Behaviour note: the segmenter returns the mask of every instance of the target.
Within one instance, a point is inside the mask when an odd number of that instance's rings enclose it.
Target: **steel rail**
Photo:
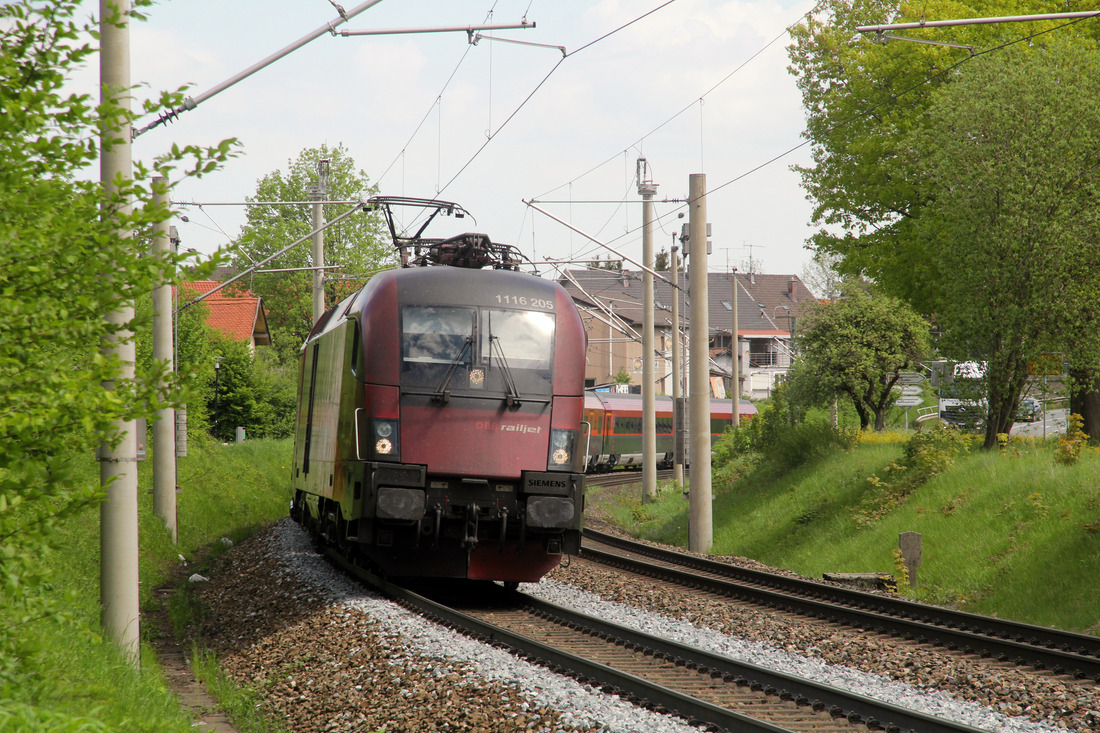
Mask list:
[[[525,595],[522,601],[536,612],[563,625],[580,625],[592,636],[613,638],[626,644],[650,650],[655,654],[727,681],[761,687],[784,699],[792,699],[816,709],[829,708],[833,717],[845,717],[852,723],[866,723],[868,727],[894,731],[920,731],[924,733],[978,731],[973,727],[917,712],[856,693],[849,692],[810,680],[704,651],[632,629]]]
[[[896,733],[979,733],[977,728],[931,716],[792,675],[710,653],[638,631],[522,594],[514,593],[525,611],[562,626],[582,629],[587,634],[627,648],[642,649],[711,678],[738,685],[748,686],[816,710],[828,710],[831,717]],[[643,678],[557,648],[503,628],[375,576],[337,554],[328,553],[339,565],[405,606],[460,631],[506,647],[549,667],[616,689],[652,707],[662,708],[696,723],[701,722],[731,731],[783,733],[788,730],[663,686]]]
[[[690,721],[704,721],[725,730],[749,733],[792,733],[786,729],[735,712],[655,684],[636,676],[584,658],[498,627],[377,577],[334,552],[328,552],[326,556],[350,573],[373,586],[403,605],[429,618],[467,634],[507,648],[553,669],[565,670],[568,674],[592,680],[603,686],[610,686],[655,706],[662,707]]]
[[[581,557],[645,574],[665,574],[678,583],[703,587],[713,592],[746,598],[753,601],[847,624],[853,626],[937,643],[946,647],[1048,669],[1060,674],[1100,681],[1100,638],[982,616],[795,578],[732,565],[639,543],[585,528]],[[651,565],[593,548],[592,543],[600,543],[680,567],[719,576],[715,579],[680,570]]]

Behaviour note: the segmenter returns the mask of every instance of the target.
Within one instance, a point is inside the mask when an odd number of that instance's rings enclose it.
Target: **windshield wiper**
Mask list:
[[[506,401],[509,406],[517,406],[521,404],[518,391],[511,371],[499,342],[499,337],[490,334],[490,364],[491,362],[491,355],[494,348],[500,359],[501,372],[509,392]]]
[[[450,396],[448,388],[451,380],[458,366],[466,355],[470,352],[473,341],[473,336],[467,336],[462,348],[451,361],[443,378],[433,395],[432,399],[448,403]]]

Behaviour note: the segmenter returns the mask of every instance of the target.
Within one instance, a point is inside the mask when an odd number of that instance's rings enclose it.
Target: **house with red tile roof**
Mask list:
[[[262,300],[247,290],[242,293],[238,289],[231,292],[223,289],[206,296],[201,302],[207,306],[207,325],[238,341],[246,342],[254,353],[256,345],[271,345],[272,341]],[[223,283],[211,280],[187,282],[181,284],[181,299],[191,300],[198,296],[209,294]]]

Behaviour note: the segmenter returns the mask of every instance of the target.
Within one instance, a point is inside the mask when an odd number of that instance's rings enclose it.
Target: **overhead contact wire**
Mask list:
[[[666,2],[610,31],[571,52],[565,53],[543,78],[515,109],[496,130],[491,132],[486,140],[439,192],[441,194],[468,168],[487,146],[509,123],[523,108],[545,83],[557,70],[565,60],[587,49],[677,1],[678,0],[667,0]]]

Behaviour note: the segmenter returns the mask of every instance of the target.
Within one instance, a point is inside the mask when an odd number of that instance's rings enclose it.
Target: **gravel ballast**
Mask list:
[[[242,685],[255,689],[266,711],[295,732],[455,730],[459,731],[697,731],[677,718],[653,713],[422,619],[341,575],[314,552],[304,532],[290,520],[283,521],[231,549],[198,592],[209,610],[200,630],[204,643],[217,653],[221,668]],[[520,590],[650,633],[668,637],[741,660],[821,680],[916,708],[993,731],[1100,730],[1095,684],[1079,685],[1060,678],[981,663],[809,622],[801,624],[781,615],[695,601],[620,578],[616,572],[574,561],[539,584],[523,584]]]

